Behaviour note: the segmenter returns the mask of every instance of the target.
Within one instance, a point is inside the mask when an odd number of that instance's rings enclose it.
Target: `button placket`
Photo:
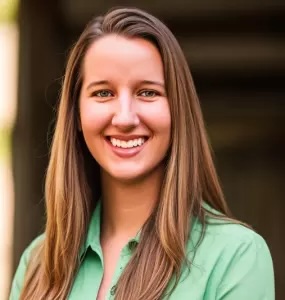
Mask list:
[[[124,253],[124,248],[121,252],[117,266],[115,272],[112,282],[112,287],[110,288],[109,295],[109,300],[115,299],[114,298],[116,292],[117,284],[117,283],[120,276],[122,272],[124,263],[124,258],[126,255],[126,253]]]
[[[129,261],[131,256],[137,245],[136,241],[130,241],[122,250],[120,255],[117,267],[115,273],[115,275],[113,279],[112,286],[109,293],[109,298],[110,300],[114,299],[115,293],[116,293],[117,285],[118,280],[127,264]]]

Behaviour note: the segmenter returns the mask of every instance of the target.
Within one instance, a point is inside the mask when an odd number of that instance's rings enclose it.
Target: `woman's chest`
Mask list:
[[[110,247],[104,250],[104,246],[103,248],[103,259],[104,263],[102,279],[101,281],[96,300],[105,300],[109,290],[112,283],[112,280],[116,270],[116,266],[118,262],[120,265],[120,255],[121,249],[119,248],[114,247]]]
[[[113,300],[117,282],[131,256],[120,254],[118,258],[116,265],[112,271],[104,273],[104,269],[101,261],[97,254],[90,250],[86,256],[79,269],[68,298],[70,300]],[[177,285],[168,299],[171,300],[216,300],[216,294],[215,285],[211,283],[211,279],[208,273],[203,268],[195,267],[189,271],[184,271]]]
[[[98,254],[91,250],[89,250],[86,254],[84,259],[81,264],[75,277],[68,299],[71,300],[77,300],[81,299],[88,300],[102,300],[113,299],[117,281],[128,262],[130,257],[123,250],[121,253],[115,252],[109,253],[109,255],[104,257],[104,266],[103,261],[98,255]]]

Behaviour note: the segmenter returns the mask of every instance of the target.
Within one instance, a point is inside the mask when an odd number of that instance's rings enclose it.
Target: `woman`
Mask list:
[[[47,218],[45,233],[34,241],[24,253],[14,279],[10,299],[72,299],[83,299],[152,300],[156,299],[231,300],[274,300],[274,282],[271,256],[264,240],[257,234],[231,217],[220,187],[211,156],[198,100],[185,58],[175,38],[166,26],[148,13],[135,9],[117,9],[109,12],[103,17],[94,19],[89,23],[71,52],[66,71],[46,181],[45,191]]]

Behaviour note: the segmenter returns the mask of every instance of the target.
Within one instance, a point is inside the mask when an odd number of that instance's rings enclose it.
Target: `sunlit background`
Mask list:
[[[17,9],[18,4],[16,0],[4,1],[0,0],[0,234],[1,238],[0,247],[0,299],[6,299],[10,283],[10,279],[12,275],[13,239],[14,194],[13,193],[13,184],[11,166],[12,159],[11,156],[11,136],[12,128],[14,124],[17,98],[17,82],[18,60],[18,26],[16,21]]]
[[[284,199],[285,163],[285,0],[216,0],[190,1],[176,0],[135,0],[131,1],[109,0],[100,1],[88,0],[51,0],[47,1],[31,0],[0,0],[0,237],[0,299],[7,299],[12,277],[22,252],[35,236],[43,231],[44,219],[44,197],[43,192],[45,171],[48,161],[48,148],[55,117],[54,109],[56,105],[68,50],[74,42],[91,16],[101,14],[113,6],[130,5],[145,9],[161,18],[173,31],[181,44],[191,68],[204,114],[210,139],[215,155],[216,164],[227,199],[235,215],[253,226],[266,240],[273,256],[276,278],[276,300],[285,299],[285,243],[283,231],[285,224],[285,203]]]

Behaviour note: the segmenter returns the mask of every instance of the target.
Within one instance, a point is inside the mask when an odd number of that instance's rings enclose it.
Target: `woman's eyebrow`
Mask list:
[[[165,88],[165,86],[163,82],[148,80],[141,80],[143,81],[139,81],[139,84],[155,85],[162,86],[160,87]],[[86,89],[88,90],[93,87],[97,85],[111,84],[110,83],[108,80],[100,80],[98,81],[94,81],[89,84],[88,85]]]
[[[98,85],[109,84],[109,81],[105,80],[102,80],[98,81],[94,81],[89,84],[88,85],[86,89],[88,90],[89,89],[94,86]]]
[[[165,86],[163,82],[148,80],[147,80],[140,81],[140,84],[145,84],[154,85],[158,85],[162,87],[163,88],[165,88]]]

